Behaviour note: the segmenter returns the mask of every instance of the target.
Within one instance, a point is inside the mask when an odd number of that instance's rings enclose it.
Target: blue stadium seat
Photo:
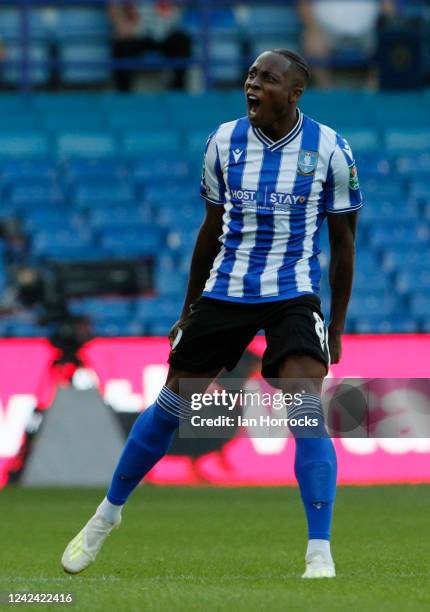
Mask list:
[[[0,163],[0,177],[3,185],[7,185],[11,183],[19,183],[30,182],[34,183],[39,182],[46,183],[55,179],[57,175],[57,167],[55,161],[51,159],[13,159]]]
[[[241,42],[239,37],[231,34],[214,34],[210,42],[209,49],[212,64],[211,73],[211,77],[214,82],[220,84],[237,83],[240,81],[243,72],[241,60],[242,59]],[[206,123],[209,124],[209,116]]]
[[[138,185],[146,184],[150,184],[157,180],[184,181],[189,178],[190,164],[185,160],[175,156],[171,159],[163,157],[145,160],[137,160],[134,169],[133,175],[135,180]]]
[[[14,8],[0,8],[0,39],[4,41],[9,45],[21,40],[22,32],[22,25],[21,12],[15,6]],[[32,40],[42,40],[46,38],[48,34],[48,30],[46,16],[46,11],[39,9],[33,9],[28,4],[28,18],[27,22],[28,32]],[[2,2],[3,5],[13,5],[13,2]]]
[[[384,154],[379,151],[367,151],[363,150],[355,151],[354,149],[354,154],[357,164],[360,178],[367,177],[389,176],[393,171],[394,165],[393,159]]]
[[[413,202],[407,200],[403,201],[390,201],[382,200],[378,202],[377,197],[373,196],[369,202],[366,201],[360,214],[360,223],[379,222],[391,221],[394,217],[399,221],[418,220],[420,215],[418,206]]]
[[[6,202],[9,197],[13,202],[22,195],[22,199],[26,200],[26,190],[29,194],[33,191],[36,192],[36,201],[40,201],[42,192],[50,193],[47,200],[60,199],[52,195],[55,192],[62,192],[62,185],[57,179],[57,177],[40,177],[25,180],[21,179],[10,180],[3,183],[3,197]]]
[[[399,173],[406,176],[422,176],[424,177],[428,175],[430,164],[430,152],[424,152],[422,153],[416,153],[404,155],[400,155],[396,160],[396,168]]]
[[[98,95],[98,99],[102,112],[109,116],[119,113],[126,115],[130,114],[132,115],[143,114],[147,112],[150,114],[157,112],[163,116],[167,114],[166,102],[172,94],[162,93],[144,92],[123,94],[110,91]]]
[[[174,117],[170,114],[161,112],[156,108],[147,110],[139,108],[135,110],[134,108],[127,110],[121,109],[112,111],[108,113],[107,120],[111,129],[116,131],[153,130],[157,129],[164,130],[168,128],[173,129],[173,121]]]
[[[7,275],[3,267],[3,261],[0,265],[0,290],[2,293],[5,289],[7,285]]]
[[[115,139],[110,133],[102,132],[91,132],[69,133],[66,132],[58,135],[57,140],[57,151],[59,156],[64,158],[90,158],[88,157],[98,158],[111,157],[117,155],[117,149]]]
[[[392,290],[382,291],[358,291],[354,290],[348,311],[351,318],[368,317],[377,315],[381,317],[385,317],[397,314],[399,317],[404,311],[403,304]]]
[[[56,26],[56,30],[59,40],[70,39],[74,42],[81,40],[86,40],[91,37],[99,39],[106,40],[111,32],[111,26],[104,6],[99,7],[81,8],[62,8],[58,12],[58,18]]]
[[[104,114],[102,107],[102,98],[99,93],[95,93],[80,91],[79,93],[69,92],[59,92],[51,93],[37,92],[33,93],[31,100],[32,108],[42,115],[55,114],[69,114],[76,113],[91,114],[95,115],[99,113]]]
[[[224,90],[209,92],[208,98],[214,106],[223,107],[224,111],[224,116],[223,121],[230,121],[246,115],[246,102],[244,92],[242,88],[238,89]]]
[[[96,336],[107,337],[138,337],[146,333],[141,323],[137,321],[133,321],[117,320],[118,321],[97,322],[92,325],[92,331]]]
[[[155,320],[159,316],[176,320],[181,308],[181,301],[176,297],[169,297],[165,298],[155,297],[150,297],[146,298],[143,298],[136,300],[134,317],[141,321]]]
[[[18,205],[9,201],[7,202],[3,202],[0,208],[0,220],[11,219],[20,219],[20,211]]]
[[[421,319],[429,320],[430,310],[430,292],[426,291],[416,295],[413,295],[410,301],[410,314],[415,317]]]
[[[159,336],[163,337],[167,336],[170,330],[176,319],[169,317],[158,317],[151,320],[147,323],[147,333],[153,336]]]
[[[397,275],[396,284],[397,291],[400,293],[420,292],[430,288],[430,267],[421,269],[412,268],[408,270],[403,270]]]
[[[72,262],[104,261],[112,259],[112,253],[106,250],[101,246],[90,243],[81,244],[81,242],[66,244],[57,243],[53,241],[38,246],[38,251],[34,253],[40,257],[51,261]]]
[[[104,248],[111,251],[115,254],[132,257],[142,255],[154,255],[163,245],[163,234],[151,225],[147,225],[146,229],[141,226],[137,229],[135,228],[124,231],[123,229],[105,230],[101,235],[101,243]]]
[[[98,298],[89,298],[71,301],[70,306],[71,312],[76,315],[84,315],[90,317],[94,320],[106,322],[112,320],[129,320],[131,314],[132,300],[123,298],[113,298],[102,297]]]
[[[364,269],[361,267],[357,267],[354,274],[354,290],[359,292],[363,290],[374,291],[388,291],[394,289],[393,283],[386,273],[382,274],[376,274],[374,269],[370,275],[369,273],[369,269]]]
[[[406,93],[389,94],[385,93],[377,97],[374,104],[372,106],[370,118],[376,123],[374,125],[405,128],[403,126],[429,128],[430,124],[428,109],[420,94],[404,92]]]
[[[398,202],[400,196],[405,193],[404,181],[396,176],[380,176],[369,179],[361,179],[360,184],[363,194],[365,194],[367,201],[370,197],[378,203],[382,200],[393,200],[394,202]]]
[[[162,204],[153,209],[153,215],[159,225],[164,227],[168,230],[172,231],[176,230],[187,231],[188,228],[192,231],[202,223],[204,215],[204,207],[197,201],[192,201],[188,204],[182,204],[171,201],[171,205]]]
[[[60,231],[65,227],[69,228],[74,227],[78,228],[84,225],[84,219],[76,213],[62,209],[53,209],[49,210],[36,208],[34,210],[28,209],[25,213],[23,220],[23,225],[26,231],[32,234],[44,230],[50,233]]]
[[[215,30],[217,32],[223,32],[232,33],[237,31],[239,25],[234,9],[227,7],[213,7],[215,8],[210,7],[207,17],[210,23],[211,30]],[[201,31],[202,25],[202,15],[201,11],[191,8],[187,8],[182,15],[182,27],[188,32],[193,35],[197,34]]]
[[[114,206],[114,207],[104,208],[97,208],[90,211],[90,224],[93,229],[103,230],[129,227],[127,228],[137,227],[142,224],[148,223],[150,220],[148,212],[141,207],[135,207]]]
[[[197,158],[198,162],[202,165],[206,144],[209,136],[210,136],[210,132],[206,129],[194,130],[189,131],[186,137],[186,147],[188,152]]]
[[[394,128],[386,130],[385,141],[387,151],[399,153],[405,151],[428,151],[430,148],[430,129],[410,128]]]
[[[84,260],[88,259],[87,255],[89,251],[94,252],[94,249],[88,249],[92,246],[90,240],[90,234],[81,232],[79,233],[72,229],[64,229],[51,232],[44,230],[37,233],[33,236],[32,247],[32,253],[36,256],[44,258],[71,260]]]
[[[135,157],[143,155],[150,157],[158,156],[159,157],[164,154],[179,152],[181,147],[181,139],[179,133],[170,131],[152,130],[144,130],[140,131],[134,131],[126,132],[120,142],[120,152],[126,156]]]
[[[85,42],[81,43],[71,42],[64,42],[60,44],[59,51],[59,57],[63,67],[61,73],[61,79],[66,84],[89,84],[106,82],[110,79],[111,71],[110,67],[111,55],[110,43],[106,42]]]
[[[18,43],[13,43],[7,46],[7,56],[4,67],[2,71],[2,80],[9,85],[18,85],[23,79],[27,78],[32,85],[39,85],[46,84],[50,77],[49,69],[47,65],[49,58],[49,49],[47,44],[43,43],[31,42],[28,49],[29,63],[27,69],[23,63],[23,48],[20,42]]]
[[[389,248],[393,245],[402,246],[407,248],[418,243],[426,243],[429,237],[429,232],[428,228],[425,224],[414,222],[405,222],[401,223],[395,222],[393,224],[377,227],[370,228],[369,232],[370,242],[374,247]]]
[[[362,152],[377,151],[381,149],[381,140],[377,130],[370,128],[356,128],[353,127],[349,128],[339,128],[338,131],[343,137],[347,139],[352,149],[354,154]],[[335,125],[335,122],[326,122],[330,124]]]
[[[0,158],[25,158],[46,157],[49,153],[49,143],[47,137],[41,132],[23,131],[0,132]]]
[[[407,272],[410,270],[420,271],[421,270],[430,270],[430,252],[425,244],[419,248],[412,250],[399,249],[386,251],[384,255],[384,268],[387,270],[403,270]]]
[[[3,94],[0,97],[0,111],[2,114],[9,113],[13,114],[17,113],[24,114],[32,112],[32,105],[30,102],[29,98],[6,91],[1,93]]]
[[[380,259],[376,252],[367,250],[368,251],[358,251],[356,255],[355,265],[357,270],[362,270],[372,272],[380,267]]]
[[[37,130],[40,126],[38,116],[29,108],[27,111],[19,110],[2,113],[0,110],[0,132],[7,131],[7,132],[14,131],[22,131],[26,130],[33,131]]]
[[[104,181],[104,183],[97,183],[93,185],[88,185],[77,186],[72,198],[73,203],[80,207],[90,207],[100,202],[121,203],[127,202],[131,204],[135,201],[135,193],[133,187],[130,183],[126,182],[121,183]]]
[[[393,333],[414,333],[418,331],[418,326],[417,321],[412,318],[402,318],[400,319],[396,317],[390,318],[381,318],[378,314],[373,317],[366,317],[360,318],[355,321],[353,326],[354,332],[359,334],[378,333],[388,334]]]
[[[31,338],[38,337],[43,337],[47,335],[47,329],[38,325],[34,323],[19,321],[10,321],[7,326],[7,335],[13,337],[27,337]]]
[[[425,201],[430,202],[430,177],[429,176],[418,179],[414,179],[412,180],[410,193],[411,197],[419,201]]]
[[[359,105],[364,105],[364,100],[367,99],[367,94],[364,90],[350,89],[337,89],[335,88],[323,91],[320,89],[311,88],[306,91],[306,94],[303,98],[303,103],[311,107],[313,113],[323,107],[331,107],[336,106],[343,107],[350,104]]]
[[[170,248],[177,251],[181,251],[181,250],[189,245],[194,245],[196,240],[199,228],[199,224],[196,223],[195,227],[190,227],[189,224],[185,227],[175,227],[170,229],[167,236],[167,243]]]
[[[176,271],[167,271],[159,268],[156,275],[156,286],[155,288],[158,294],[162,296],[183,296],[185,292],[187,284],[187,275],[181,274]]]
[[[332,104],[327,104],[322,98],[319,104],[314,104],[306,103],[306,94],[303,98],[303,104],[299,103],[301,108],[310,109],[306,113],[320,122],[329,126],[345,138],[352,140],[355,134],[357,135],[357,147],[361,139],[364,145],[367,141],[372,149],[374,149],[375,142],[380,142],[380,137],[379,130],[369,123],[369,112],[365,105],[354,103],[354,110],[352,113],[350,103],[343,104],[338,101]],[[363,145],[361,150],[366,150]]]
[[[0,38],[3,40],[14,40],[20,36],[21,28],[20,15],[16,8],[2,8],[0,11]]]
[[[430,221],[430,198],[429,198],[426,203],[424,207],[424,218],[428,221]]]
[[[86,112],[66,111],[63,110],[58,112],[48,112],[39,117],[39,122],[45,130],[54,132],[61,131],[66,131],[70,132],[77,131],[99,131],[106,128],[107,123],[104,116],[100,113],[95,113],[91,111]]]
[[[173,183],[154,185],[149,185],[143,190],[144,199],[147,203],[165,205],[169,206],[169,202],[183,203],[191,203],[195,201],[199,202],[199,194],[198,190],[199,186],[193,185],[189,183]]]
[[[90,243],[91,235],[88,229],[78,232],[72,228],[63,228],[58,231],[51,232],[46,229],[40,231],[33,236],[33,248],[35,253],[41,253],[51,246],[65,247],[86,246]]]
[[[172,119],[174,126],[182,130],[188,135],[191,129],[196,131],[198,130],[203,132],[202,145],[204,146],[208,136],[217,128],[220,123],[231,121],[245,114],[245,102],[244,97],[241,103],[239,113],[236,112],[236,104],[232,105],[228,103],[218,94],[214,93],[210,95],[187,95],[182,92],[175,92],[170,95],[166,101],[166,111]],[[191,126],[189,119],[191,116],[193,118]]]
[[[8,323],[4,320],[0,320],[0,337],[2,338],[7,337],[8,333]]]
[[[128,167],[122,159],[109,158],[107,159],[74,159],[68,160],[64,168],[66,177],[68,182],[75,182],[79,184],[95,182],[103,182],[108,179],[112,181],[124,181],[129,177],[130,171]]]
[[[263,33],[274,35],[277,34],[286,36],[299,33],[301,29],[301,24],[297,12],[293,6],[256,6],[252,6],[242,11],[240,20],[242,27],[244,27],[251,38],[255,35]]]
[[[62,191],[59,187],[50,185],[46,186],[44,185],[28,183],[20,186],[15,185],[11,189],[8,197],[10,201],[20,207],[32,209],[36,206],[45,207],[49,207],[58,206],[64,202],[64,195]]]
[[[205,214],[204,205],[201,209],[199,204],[194,202],[187,205],[178,206],[175,213],[174,207],[158,207],[152,210],[152,216],[160,227],[164,228],[169,235],[178,231],[182,236],[189,231],[194,236],[201,225]],[[173,238],[174,243],[177,239]]]

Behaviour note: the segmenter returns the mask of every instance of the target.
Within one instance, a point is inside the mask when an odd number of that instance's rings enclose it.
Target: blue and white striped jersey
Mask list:
[[[345,213],[357,210],[363,205],[353,155],[347,142],[332,129],[315,121],[298,111],[298,121],[290,133],[275,143],[260,130],[252,127],[247,117],[221,125],[213,135],[209,137],[206,149],[201,189],[201,196],[211,204],[224,206],[222,244],[203,291],[204,296],[231,301],[250,303],[288,299],[305,294],[317,294],[319,290],[320,270],[318,257],[320,228],[327,213]]]

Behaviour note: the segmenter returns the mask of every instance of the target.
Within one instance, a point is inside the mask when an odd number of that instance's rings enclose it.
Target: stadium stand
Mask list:
[[[192,244],[205,208],[198,196],[201,160],[206,137],[218,122],[239,115],[242,92],[210,93],[192,98],[179,94],[124,97],[112,94],[35,94],[24,105],[19,95],[5,94],[0,97],[0,111],[13,108],[14,119],[10,128],[0,127],[0,159],[1,221],[17,219],[26,238],[25,262],[41,267],[50,261],[95,260],[153,255],[155,262],[154,295],[119,298],[85,298],[71,301],[71,311],[91,317],[95,333],[106,335],[165,334],[181,308]],[[430,124],[426,98],[411,94],[389,95],[388,103],[384,94],[309,91],[302,108],[315,117],[331,117],[331,125],[348,137],[355,151],[366,204],[361,215],[355,285],[347,329],[354,332],[414,332],[430,330],[430,266],[429,247],[430,213],[429,144]],[[0,331],[3,336],[44,335],[47,328],[9,316],[1,321]],[[392,126],[376,108],[385,108],[386,102],[394,118],[396,105],[401,115],[404,108],[414,108],[414,127]],[[10,244],[1,241],[0,286],[7,285]],[[322,235],[323,299],[327,298],[327,235]],[[79,108],[79,115],[97,118],[92,127],[77,130],[72,108]],[[158,117],[167,117],[165,126],[143,125],[146,111],[153,112],[156,107]],[[345,102],[360,94],[360,114],[345,112]],[[193,117],[189,108],[201,114],[194,128],[186,127],[183,116]],[[24,126],[31,124],[38,129],[19,128],[21,117]],[[53,111],[57,120],[47,120]]]

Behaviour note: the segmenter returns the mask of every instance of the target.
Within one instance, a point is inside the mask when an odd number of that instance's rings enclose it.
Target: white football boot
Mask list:
[[[81,572],[94,562],[105,540],[115,528],[119,527],[121,521],[121,517],[117,522],[113,524],[107,521],[99,514],[95,514],[87,523],[81,531],[69,542],[63,554],[61,561],[63,567],[65,571],[71,574],[76,574]]]
[[[336,577],[335,566],[332,560],[328,560],[324,555],[317,551],[316,552],[306,555],[306,567],[305,572],[302,576],[302,578],[312,579],[319,578],[332,578]]]

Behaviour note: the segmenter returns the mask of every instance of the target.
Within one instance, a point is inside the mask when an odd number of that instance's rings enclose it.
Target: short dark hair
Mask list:
[[[300,55],[288,49],[277,48],[275,49],[271,49],[270,52],[275,53],[281,55],[287,59],[293,64],[295,69],[300,75],[303,79],[306,86],[309,82],[311,77],[311,69],[309,63]]]

